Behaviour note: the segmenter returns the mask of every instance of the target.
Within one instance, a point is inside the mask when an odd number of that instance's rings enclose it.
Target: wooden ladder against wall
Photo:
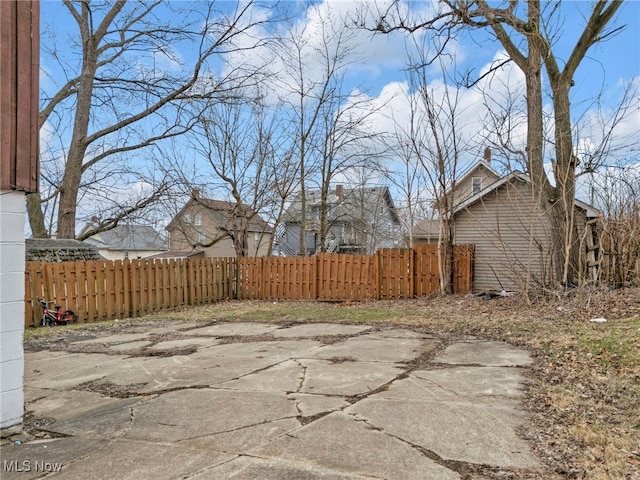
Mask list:
[[[585,227],[586,250],[587,256],[587,261],[588,277],[595,282],[598,280],[598,271],[601,261],[601,255],[599,255],[599,247],[596,242],[597,235],[596,234],[596,230],[598,219],[594,218],[587,221]]]

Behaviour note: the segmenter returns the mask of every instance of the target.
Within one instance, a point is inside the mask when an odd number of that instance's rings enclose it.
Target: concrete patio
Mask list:
[[[124,328],[85,333],[81,330],[41,351],[26,351],[25,388],[27,422],[44,433],[2,446],[2,478],[148,479],[432,479],[552,477],[517,431],[527,419],[520,407],[526,370],[532,361],[528,353],[504,343],[469,339],[446,345],[440,339],[411,330],[360,325],[323,324],[195,323],[164,323],[158,327],[132,324]]]

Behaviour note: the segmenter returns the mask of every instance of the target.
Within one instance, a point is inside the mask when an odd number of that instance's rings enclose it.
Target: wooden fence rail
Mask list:
[[[437,247],[426,245],[407,249],[382,249],[372,256],[322,253],[312,257],[217,258],[97,261],[52,263],[37,261],[27,262],[25,278],[25,326],[38,325],[41,314],[38,298],[54,301],[63,308],[75,311],[82,323],[138,316],[180,306],[209,304],[229,299],[252,300],[349,300],[414,298],[431,294],[439,288]],[[473,246],[455,246],[454,292],[461,293],[471,292],[473,265]]]

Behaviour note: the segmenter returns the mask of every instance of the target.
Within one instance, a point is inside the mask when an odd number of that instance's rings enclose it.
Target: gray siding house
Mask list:
[[[199,192],[194,191],[192,197],[171,221],[166,228],[169,233],[169,251],[161,256],[166,257],[236,257],[236,251],[232,235],[239,234],[241,225],[246,227],[246,255],[250,257],[263,256],[267,255],[272,232],[271,228],[253,209],[246,205],[238,205],[234,202],[210,199],[200,197]]]
[[[458,182],[459,191],[453,193],[456,202],[453,213],[454,221],[454,244],[474,244],[475,248],[473,291],[477,293],[496,291],[522,291],[549,283],[552,264],[551,231],[551,220],[547,212],[543,211],[535,195],[528,175],[517,171],[501,178],[485,161],[481,161],[464,177]],[[596,240],[595,221],[600,215],[599,210],[577,199],[574,204],[577,234],[580,241],[584,267],[595,278],[595,244]],[[426,220],[415,226],[414,243],[437,243],[438,236],[437,220]]]
[[[111,229],[92,235],[84,240],[85,243],[96,247],[100,255],[108,260],[140,259],[150,257],[161,253],[167,250],[167,244],[165,236],[158,232],[151,225],[119,225]],[[91,226],[91,223],[85,227],[84,231]]]
[[[305,252],[299,252],[300,227],[302,214],[302,203],[300,193],[295,197],[284,214],[274,242],[274,253],[281,255],[310,255],[321,251],[354,254],[373,254],[377,249],[401,246],[402,240],[400,221],[388,188],[382,187],[345,188],[339,184],[327,197],[324,208],[320,191],[306,191]],[[323,232],[321,219],[323,207],[326,217]]]

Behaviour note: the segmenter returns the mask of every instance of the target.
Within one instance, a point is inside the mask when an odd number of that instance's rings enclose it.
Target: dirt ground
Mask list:
[[[25,345],[26,350],[66,349],[72,340],[89,337],[104,329],[131,332],[157,327],[165,322],[182,321],[265,321],[282,323],[327,322],[403,325],[412,329],[437,335],[448,343],[471,336],[489,340],[503,340],[530,350],[535,360],[524,406],[531,418],[520,434],[529,441],[540,457],[560,478],[611,479],[640,479],[640,289],[606,290],[583,289],[559,294],[546,294],[533,299],[515,295],[485,299],[469,295],[386,302],[232,302],[200,307],[192,307],[132,320],[27,331]],[[510,478],[495,472],[494,478]]]

